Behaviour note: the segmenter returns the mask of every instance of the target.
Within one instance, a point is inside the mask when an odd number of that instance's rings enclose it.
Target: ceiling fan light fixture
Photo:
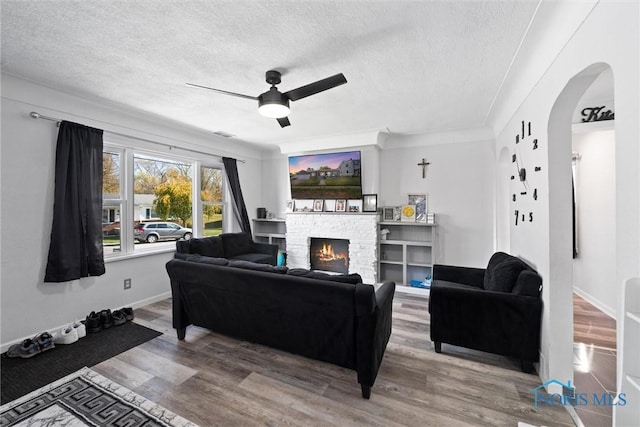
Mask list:
[[[258,109],[260,114],[266,117],[277,119],[287,117],[290,111],[289,104],[289,99],[281,94],[274,86],[270,90],[262,94],[258,98],[259,105]]]

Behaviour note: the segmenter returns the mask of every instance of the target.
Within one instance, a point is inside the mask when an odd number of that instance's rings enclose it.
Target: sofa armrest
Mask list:
[[[356,337],[356,357],[358,381],[361,385],[363,397],[368,399],[371,387],[374,383],[388,342],[391,334],[392,322],[392,308],[395,286],[395,282],[385,282],[375,291],[372,285],[356,284],[356,300],[362,299],[363,303],[356,306],[357,314]],[[374,310],[366,309],[367,302],[371,302]]]
[[[252,246],[255,253],[260,253],[267,254],[273,257],[272,265],[277,265],[277,258],[279,246],[275,244],[264,243],[260,242],[256,242],[254,241]]]
[[[433,281],[437,280],[458,283],[471,286],[482,289],[484,280],[485,269],[467,267],[444,265],[435,264],[433,270]]]

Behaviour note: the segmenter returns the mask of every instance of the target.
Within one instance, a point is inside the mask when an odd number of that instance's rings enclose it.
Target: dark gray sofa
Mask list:
[[[436,352],[441,353],[441,342],[507,356],[520,359],[523,372],[533,372],[533,363],[538,361],[539,353],[542,301],[540,297],[543,281],[536,271],[518,258],[498,251],[491,258],[486,269],[441,265],[435,265],[429,301],[430,323],[430,336],[435,345]]]
[[[189,240],[181,240],[176,242],[176,249],[178,253],[194,254],[198,254],[211,257],[241,260],[274,265],[277,264],[278,245],[258,242],[253,241],[251,235],[244,233],[224,233],[220,235],[202,238],[193,238]]]
[[[173,324],[179,339],[184,340],[188,325],[200,326],[225,335],[279,349],[354,370],[364,398],[368,399],[375,380],[391,333],[392,315],[392,303],[395,290],[395,282],[384,283],[375,291],[372,285],[348,282],[360,281],[358,275],[330,276],[298,269],[290,269],[242,261],[234,261],[197,255],[175,254],[183,259],[173,259],[165,265],[171,280],[173,312]],[[335,277],[328,281],[326,276]]]

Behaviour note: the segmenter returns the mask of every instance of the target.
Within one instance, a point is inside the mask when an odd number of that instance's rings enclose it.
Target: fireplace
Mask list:
[[[310,268],[313,270],[327,271],[341,273],[349,273],[349,240],[344,239],[322,238],[317,238],[311,237],[309,246],[310,262]]]

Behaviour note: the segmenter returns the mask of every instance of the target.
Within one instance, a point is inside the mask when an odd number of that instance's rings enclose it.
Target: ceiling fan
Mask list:
[[[323,79],[283,93],[280,92],[276,87],[281,81],[281,73],[275,70],[270,70],[266,72],[266,82],[270,84],[272,88],[256,97],[228,91],[199,85],[190,83],[186,83],[187,86],[207,89],[224,94],[258,101],[258,109],[261,114],[267,117],[276,118],[281,127],[285,127],[291,124],[287,116],[290,112],[289,101],[295,101],[327,90],[348,82],[342,73]]]

